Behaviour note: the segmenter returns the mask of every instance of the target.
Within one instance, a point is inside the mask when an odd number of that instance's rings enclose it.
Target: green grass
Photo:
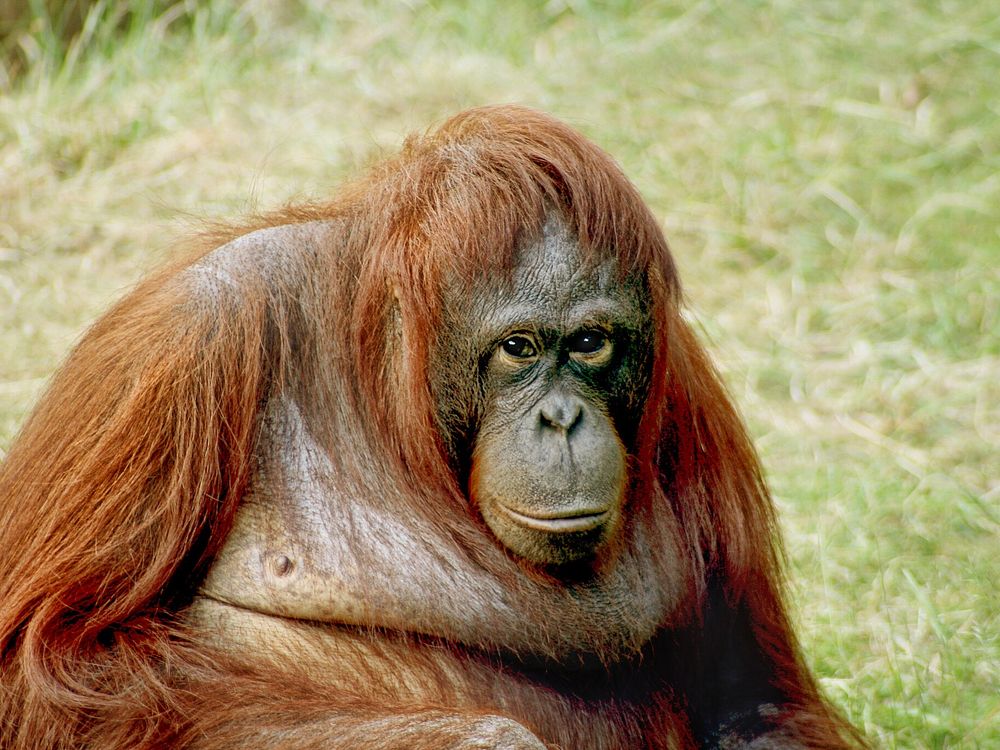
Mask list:
[[[85,326],[144,272],[166,257],[192,217],[222,217],[331,192],[342,178],[398,146],[403,136],[472,104],[513,100],[543,108],[575,124],[618,158],[661,218],[683,270],[689,302],[753,429],[783,516],[797,613],[806,650],[830,694],[880,747],[892,748],[1000,748],[1000,482],[1000,15],[985,2],[612,2],[288,2],[142,4],[96,3],[88,37],[69,41],[41,17],[2,41],[9,59],[28,61],[0,94],[0,448],[8,445],[46,379]]]

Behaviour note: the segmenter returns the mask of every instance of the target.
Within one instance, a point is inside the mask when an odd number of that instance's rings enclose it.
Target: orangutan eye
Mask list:
[[[602,349],[608,342],[606,337],[602,332],[593,330],[586,330],[577,333],[569,340],[569,346],[571,351],[583,354],[592,354]]]
[[[601,365],[609,361],[612,353],[612,342],[604,332],[592,329],[584,329],[571,336],[567,343],[570,355],[575,360],[592,365]]]
[[[514,335],[505,339],[501,344],[501,348],[506,355],[511,358],[517,360],[527,360],[536,357],[538,353],[537,347],[531,338],[523,335]]]

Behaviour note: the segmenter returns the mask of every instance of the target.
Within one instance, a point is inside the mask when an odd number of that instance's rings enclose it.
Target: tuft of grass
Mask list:
[[[565,0],[495,4],[441,0],[327,4],[319,0],[131,3],[94,0],[78,33],[61,32],[53,3],[1,43],[20,45],[22,66],[0,82],[0,452],[10,441],[51,372],[85,325],[146,270],[163,259],[191,216],[222,217],[330,192],[343,177],[398,146],[404,135],[475,103],[518,101],[551,111],[578,126],[619,159],[663,222],[681,266],[691,308],[751,425],[781,510],[804,646],[826,689],[878,746],[889,748],[1000,747],[1000,605],[994,579],[1000,567],[1000,463],[1000,122],[995,85],[1000,63],[1000,18],[986,3],[942,2],[649,2]]]

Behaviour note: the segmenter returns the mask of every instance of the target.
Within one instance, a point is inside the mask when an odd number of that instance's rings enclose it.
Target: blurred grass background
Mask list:
[[[341,180],[399,145],[403,137],[472,104],[515,101],[545,109],[576,125],[620,160],[662,221],[681,265],[690,306],[753,429],[780,508],[789,552],[793,594],[806,652],[829,694],[879,746],[889,748],[1000,748],[1000,458],[1000,11],[986,2],[956,0],[871,3],[863,0],[650,2],[563,0],[505,2],[258,0],[237,3],[158,0],[0,0],[0,456],[51,373],[87,324],[147,270],[163,260],[194,217],[226,217],[332,192]]]

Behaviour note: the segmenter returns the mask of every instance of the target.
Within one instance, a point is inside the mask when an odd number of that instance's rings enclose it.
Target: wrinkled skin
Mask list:
[[[556,565],[590,558],[617,535],[628,491],[627,457],[632,444],[648,377],[649,322],[642,309],[642,280],[620,280],[611,262],[593,268],[583,263],[580,251],[562,223],[553,216],[546,225],[541,238],[523,249],[511,280],[494,275],[478,278],[471,293],[453,296],[470,304],[451,305],[439,360],[442,373],[455,368],[447,363],[462,360],[482,385],[470,412],[479,415],[477,424],[461,431],[471,435],[469,494],[493,534],[509,551],[537,565]],[[456,432],[446,409],[451,394],[462,391],[449,384],[437,393],[446,432]]]

